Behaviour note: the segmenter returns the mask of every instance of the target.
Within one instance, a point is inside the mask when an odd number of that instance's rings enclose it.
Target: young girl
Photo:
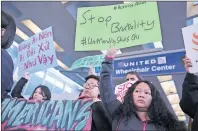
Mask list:
[[[50,100],[51,98],[51,93],[48,87],[43,85],[40,85],[36,87],[31,96],[29,99],[30,100]],[[28,80],[26,78],[22,77],[17,83],[12,92],[11,95],[14,98],[24,98],[21,94],[22,91],[24,86],[27,82]]]

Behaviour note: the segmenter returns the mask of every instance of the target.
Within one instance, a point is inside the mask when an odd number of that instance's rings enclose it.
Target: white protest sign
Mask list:
[[[186,53],[188,57],[189,58],[190,58],[192,63],[192,67],[189,68],[190,73],[197,73],[198,71],[198,24],[194,25],[192,25],[182,28],[183,37],[185,46]]]
[[[29,40],[23,41],[20,45],[19,43],[18,52],[18,58],[19,74],[22,75],[26,72],[33,73],[50,68],[57,66],[57,59],[55,50],[54,45],[52,29],[52,27],[50,27],[36,34],[28,39]]]
[[[121,102],[125,101],[124,100],[124,97],[129,88],[136,82],[133,81],[128,81],[126,82],[116,86],[115,89],[115,93],[117,97],[117,99]]]

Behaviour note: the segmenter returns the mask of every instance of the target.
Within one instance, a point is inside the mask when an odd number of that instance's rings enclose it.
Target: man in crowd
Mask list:
[[[107,115],[103,107],[102,101],[100,99],[99,85],[99,78],[97,76],[93,75],[89,75],[89,76],[85,78],[84,89],[80,94],[79,99],[84,99],[89,98],[93,99],[93,103],[94,102],[91,107],[92,109],[93,114],[92,115],[92,122],[91,131],[110,131],[111,129],[111,125]]]

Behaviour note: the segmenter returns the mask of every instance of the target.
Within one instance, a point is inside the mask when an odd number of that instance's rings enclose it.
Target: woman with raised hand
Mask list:
[[[51,93],[48,87],[43,85],[38,85],[34,90],[32,94],[29,99],[30,100],[34,100],[38,101],[45,100],[50,100],[51,98]],[[21,93],[22,93],[22,91],[30,76],[28,73],[25,73],[23,77],[18,81],[11,93],[11,96],[14,98],[24,98]]]
[[[111,120],[112,126],[112,130],[117,130],[144,131],[158,130],[161,131],[187,131],[184,123],[178,121],[177,117],[168,110],[167,106],[161,97],[160,94],[156,88],[151,82],[142,80],[138,81],[129,88],[124,98],[124,102],[122,103],[117,99],[114,93],[114,89],[112,84],[113,62],[114,58],[117,53],[117,49],[111,48],[113,49],[108,50],[106,55],[105,60],[102,64],[102,68],[100,76],[100,82],[99,86],[101,98],[106,111]]]

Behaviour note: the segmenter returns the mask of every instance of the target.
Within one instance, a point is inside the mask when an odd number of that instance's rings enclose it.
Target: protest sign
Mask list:
[[[115,93],[117,97],[117,99],[121,102],[125,101],[124,100],[124,97],[129,88],[135,83],[132,81],[128,81],[126,82],[116,86],[115,89]]]
[[[57,61],[53,38],[52,27],[50,27],[46,29],[37,34],[36,34],[28,39],[29,40],[23,41],[20,45],[19,43],[18,52],[18,61],[19,71],[17,72],[24,74],[24,72],[34,73],[38,71],[45,70],[45,69],[57,66]]]
[[[185,46],[186,53],[187,57],[191,59],[192,65],[193,66],[189,68],[190,73],[198,73],[198,24],[194,25],[192,25],[182,28],[183,37]]]
[[[75,51],[80,51],[101,50],[105,50],[109,49],[109,44],[115,43],[115,48],[122,48],[140,45],[145,44],[152,42],[160,41],[162,40],[161,33],[159,17],[158,11],[157,2],[146,2],[142,1],[140,2],[132,2],[125,4],[121,4],[108,6],[90,7],[86,7],[78,8],[76,30],[75,47]]]
[[[72,65],[70,69],[74,69],[83,67],[87,67],[88,68],[92,65],[94,67],[100,67],[102,62],[104,61],[104,55],[97,55],[93,56],[90,56],[84,57],[75,61]]]
[[[39,102],[15,99],[5,99],[2,103],[1,108],[2,106],[1,117],[1,124],[2,130],[31,130],[29,131],[38,130],[78,130],[76,131],[83,130],[87,130],[87,131],[91,130],[92,114],[91,107],[92,101],[88,100],[78,100],[74,101],[70,100],[48,101]]]

